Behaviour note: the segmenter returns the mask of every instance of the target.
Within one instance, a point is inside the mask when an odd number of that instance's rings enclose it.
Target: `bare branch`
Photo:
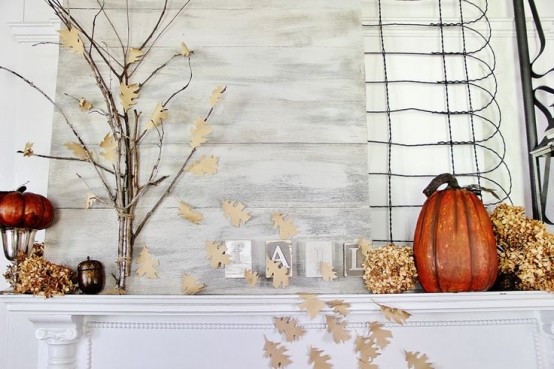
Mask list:
[[[175,92],[164,102],[163,106],[165,106],[177,95],[181,92],[188,88],[192,80],[193,76],[193,74],[191,64],[191,60],[190,56],[188,56],[189,76],[189,78],[186,84],[180,89]]]
[[[73,161],[84,162],[89,162],[89,160],[76,158],[77,157],[65,157],[48,155],[33,153],[32,156],[36,156],[42,158],[57,160]],[[92,164],[105,171],[113,175],[114,174],[113,170],[111,170],[108,168],[96,162],[92,162]],[[17,153],[24,154],[24,151],[18,150]]]

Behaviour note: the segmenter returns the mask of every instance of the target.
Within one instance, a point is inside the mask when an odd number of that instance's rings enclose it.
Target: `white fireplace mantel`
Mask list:
[[[487,292],[483,293],[371,295],[318,295],[324,301],[340,299],[352,305],[347,319],[352,338],[351,343],[334,344],[326,331],[325,315],[333,312],[328,308],[312,321],[299,306],[301,301],[298,295],[216,296],[152,296],[72,295],[48,299],[26,295],[0,295],[0,304],[4,304],[9,316],[25,316],[34,326],[35,336],[45,348],[39,356],[37,368],[147,368],[151,367],[176,368],[212,368],[223,363],[232,368],[247,367],[269,367],[269,362],[263,355],[264,338],[286,344],[293,363],[290,369],[306,367],[306,347],[315,346],[329,353],[336,368],[357,368],[352,343],[356,334],[366,334],[368,321],[379,321],[393,332],[392,343],[376,361],[381,369],[405,367],[401,350],[419,351],[427,354],[437,369],[481,369],[554,369],[554,294],[542,292]],[[307,332],[300,342],[285,343],[274,327],[272,317],[293,316]],[[380,304],[405,310],[412,314],[404,326],[389,322],[380,315]]]

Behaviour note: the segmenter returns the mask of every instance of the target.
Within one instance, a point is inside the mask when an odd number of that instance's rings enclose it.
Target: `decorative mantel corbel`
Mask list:
[[[36,338],[46,343],[48,347],[48,369],[75,369],[77,365],[77,346],[83,331],[83,317],[75,315],[39,315],[31,316],[29,319],[33,324],[36,329],[35,334]]]

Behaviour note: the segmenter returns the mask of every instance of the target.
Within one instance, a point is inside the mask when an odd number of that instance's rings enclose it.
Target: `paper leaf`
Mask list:
[[[191,295],[196,294],[201,291],[205,286],[204,284],[200,282],[194,277],[186,273],[183,275],[182,282],[182,290],[184,294]]]
[[[338,299],[327,302],[327,305],[333,309],[336,313],[340,314],[345,317],[349,314],[349,309],[351,305],[343,300],[339,300]]]
[[[364,257],[371,251],[373,247],[371,242],[363,238],[360,238],[358,241],[358,247]]]
[[[248,212],[245,208],[245,205],[238,201],[234,201],[222,200],[222,206],[224,213],[225,218],[229,219],[232,225],[236,227],[240,227],[241,225],[246,223],[251,217]]]
[[[354,351],[360,355],[359,360],[363,362],[370,363],[381,354],[378,347],[377,347],[375,342],[372,338],[358,335],[355,340],[355,344]]]
[[[211,127],[202,117],[197,117],[190,131],[190,144],[193,149],[199,147],[207,141],[206,135],[207,137],[212,131]]]
[[[230,263],[230,259],[229,255],[225,254],[226,250],[226,246],[220,242],[210,241],[206,241],[205,247],[209,261],[210,259],[210,264],[211,268],[217,268],[222,267]]]
[[[326,318],[327,328],[327,332],[332,333],[333,341],[338,344],[348,341],[351,337],[349,331],[346,329],[347,321],[327,314]]]
[[[264,357],[270,359],[271,367],[274,369],[281,369],[291,364],[290,356],[286,354],[287,350],[285,346],[276,342],[271,341],[267,339],[264,334],[265,343],[263,348],[264,352]]]
[[[383,328],[385,326],[382,324],[374,321],[369,323],[369,335],[374,341],[377,346],[382,350],[386,348],[390,342],[390,340],[393,336],[391,331]]]
[[[280,334],[284,335],[287,342],[293,342],[298,340],[306,333],[304,329],[298,325],[297,320],[291,317],[273,317],[273,322],[275,327]]]
[[[218,86],[216,87],[215,87],[211,94],[210,99],[210,103],[213,108],[219,101],[226,88],[222,86]]]
[[[101,156],[107,161],[112,163],[115,162],[117,155],[116,148],[117,150],[117,144],[113,137],[109,132],[108,135],[107,133],[99,146],[103,149],[100,153],[100,157]]]
[[[246,269],[244,273],[244,276],[247,282],[249,287],[254,287],[257,285],[259,277],[257,272],[255,272],[249,269]]]
[[[332,265],[328,263],[322,261],[320,264],[320,270],[322,277],[324,281],[331,281],[337,278],[337,275]]]
[[[190,56],[193,52],[188,47],[184,41],[183,43],[182,41],[181,46],[180,54],[186,57]]]
[[[405,355],[405,359],[409,369],[434,369],[431,363],[428,362],[428,358],[426,354],[423,354],[419,352],[404,351]]]
[[[270,278],[271,276],[272,278],[275,273],[279,268],[280,262],[277,262],[266,257],[266,277]]]
[[[288,287],[289,283],[288,269],[282,266],[280,262],[277,262],[266,258],[266,276],[273,278],[273,285],[275,289],[281,287],[283,288]]]
[[[79,107],[81,111],[89,111],[91,108],[92,110],[93,105],[88,101],[84,98],[80,98],[82,99],[79,99]]]
[[[64,144],[65,147],[73,152],[73,155],[79,159],[84,160],[88,160],[89,158],[89,153],[85,150],[81,144],[74,142],[69,142]]]
[[[30,142],[27,142],[23,150],[23,156],[25,157],[29,157],[33,155],[34,154],[33,147],[34,144]]]
[[[379,367],[377,365],[365,360],[358,358],[358,368],[361,369],[379,369]]]
[[[139,267],[135,273],[140,277],[146,276],[149,279],[158,279],[157,270],[158,265],[159,267],[159,260],[153,257],[148,248],[144,246],[140,253],[140,255],[137,259],[137,264],[138,262]]]
[[[120,99],[125,112],[129,110],[131,107],[137,103],[136,100],[139,97],[138,92],[141,87],[137,84],[132,84],[128,85],[124,83],[120,83]]]
[[[317,295],[311,294],[302,293],[298,295],[304,302],[300,303],[299,306],[301,310],[306,310],[310,319],[314,319],[326,306],[325,302],[319,299]]]
[[[333,367],[331,363],[328,361],[332,358],[328,355],[323,355],[323,350],[318,349],[310,346],[308,364],[313,364],[313,369],[330,369]]]
[[[97,200],[97,198],[94,194],[90,193],[88,193],[85,202],[85,209],[88,209],[92,207]]]
[[[84,45],[80,37],[80,31],[74,27],[70,29],[61,29],[58,31],[60,36],[60,41],[63,47],[70,49],[74,53],[80,55],[84,55]]]
[[[128,52],[127,61],[128,64],[134,63],[140,60],[144,55],[144,51],[140,50],[142,49],[134,48],[130,48]]]
[[[393,308],[385,305],[377,304],[380,306],[381,312],[386,319],[390,321],[396,322],[397,324],[404,325],[406,320],[411,316],[411,314],[403,310],[397,308]]]
[[[158,103],[150,117],[150,119],[146,125],[146,129],[148,130],[153,129],[160,126],[163,122],[165,120],[168,118],[168,112],[161,103]]]
[[[186,220],[192,223],[197,224],[201,224],[201,223],[203,219],[203,215],[194,211],[193,210],[191,206],[181,201],[180,203],[179,201],[179,215]]]
[[[218,172],[218,157],[213,155],[207,156],[205,155],[201,157],[187,168],[187,171],[195,175],[199,175],[214,174]]]
[[[279,228],[279,234],[281,239],[291,239],[294,235],[298,234],[298,230],[289,217],[287,217],[281,213],[275,212],[272,216],[273,226],[273,230]]]

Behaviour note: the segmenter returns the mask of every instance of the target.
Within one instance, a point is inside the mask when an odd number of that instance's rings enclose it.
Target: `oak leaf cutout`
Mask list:
[[[384,325],[375,321],[369,323],[369,337],[373,339],[376,345],[382,350],[386,348],[390,343],[390,339],[394,336],[390,330],[384,329]]]
[[[279,229],[279,234],[281,239],[289,239],[299,233],[291,218],[286,216],[279,212],[275,212],[272,216],[273,225],[273,229]]]
[[[361,369],[379,369],[379,367],[375,364],[369,361],[363,360],[359,358],[358,359],[358,368]]]
[[[327,315],[326,318],[327,328],[327,332],[332,333],[333,341],[338,344],[348,341],[351,337],[349,332],[346,328],[347,324],[346,320],[335,317],[331,315]]]
[[[92,207],[97,200],[97,197],[92,193],[88,193],[86,197],[85,204],[85,209],[88,209]]]
[[[210,99],[211,108],[218,104],[223,93],[224,93],[226,89],[227,88],[222,86],[218,86],[216,87],[215,87],[211,94]]]
[[[159,126],[163,123],[163,121],[167,119],[169,115],[167,109],[160,103],[158,103],[150,117],[150,119],[146,125],[146,129],[153,129]]]
[[[23,151],[23,156],[25,157],[29,157],[33,155],[34,154],[33,147],[34,144],[30,142],[27,142],[24,147]]]
[[[321,261],[320,266],[320,270],[322,277],[324,281],[331,281],[337,278],[337,275],[332,265],[326,262]]]
[[[218,163],[219,157],[212,155],[203,155],[196,161],[189,166],[186,170],[191,173],[198,176],[210,174],[214,174],[218,172]]]
[[[190,56],[193,52],[193,51],[189,49],[185,42],[183,42],[182,41],[181,46],[180,54],[186,57]]]
[[[136,48],[129,48],[129,49],[127,57],[127,63],[130,64],[137,62],[137,61],[141,60],[144,55],[144,51],[140,49]]]
[[[397,308],[393,308],[385,305],[378,304],[380,307],[381,312],[386,319],[390,321],[392,321],[400,325],[404,325],[406,321],[411,315],[411,314],[403,310]]]
[[[99,146],[103,149],[100,153],[100,157],[101,156],[107,161],[112,163],[115,162],[117,155],[116,148],[117,150],[117,144],[113,137],[109,132],[108,134],[106,134]]]
[[[89,154],[80,143],[73,142],[69,142],[64,144],[65,147],[73,152],[73,155],[79,159],[84,160],[89,160],[90,157]]]
[[[67,48],[76,54],[80,55],[84,55],[84,45],[81,39],[79,30],[74,27],[73,28],[67,29],[67,28],[59,30],[60,41],[63,47]]]
[[[247,283],[249,287],[254,287],[257,285],[259,278],[258,273],[250,269],[246,269],[244,272],[244,276]]]
[[[138,92],[140,88],[139,84],[132,84],[128,85],[124,83],[120,83],[120,99],[125,112],[127,112],[131,107],[137,103],[136,100],[139,97]]]
[[[428,362],[428,356],[419,352],[415,352],[409,351],[404,350],[406,363],[410,369],[434,369],[431,363]]]
[[[364,257],[371,251],[373,247],[371,242],[363,238],[360,238],[358,241],[358,247]]]
[[[264,352],[264,357],[270,359],[271,367],[274,369],[281,369],[291,364],[292,362],[289,355],[286,354],[287,350],[285,346],[276,342],[271,341],[267,339],[264,334],[265,343],[263,348]]]
[[[208,259],[210,260],[210,264],[211,268],[217,268],[225,266],[231,262],[229,255],[226,254],[226,246],[220,242],[212,241],[206,241],[205,246],[206,250]]]
[[[358,335],[355,340],[354,351],[360,355],[358,358],[359,361],[367,363],[370,363],[381,354],[376,344],[374,339],[370,337],[362,336]]]
[[[337,313],[345,317],[349,314],[350,303],[344,301],[344,300],[334,299],[336,300],[328,301],[326,304],[330,307]]]
[[[192,207],[188,204],[181,201],[179,203],[179,216],[192,223],[197,224],[201,224],[201,223],[203,219],[203,215],[194,211]]]
[[[157,270],[158,265],[159,267],[159,260],[153,257],[148,248],[144,246],[140,253],[139,257],[137,259],[137,263],[139,267],[135,273],[140,277],[146,276],[149,279],[158,279]]]
[[[198,117],[195,121],[190,130],[190,146],[194,149],[200,146],[207,141],[206,136],[210,135],[212,131],[211,127],[202,117]]]
[[[269,259],[269,257],[266,257],[266,277],[270,279],[279,268],[280,262],[272,261],[274,260]]]
[[[284,335],[287,342],[293,342],[299,340],[306,333],[304,329],[298,325],[298,321],[291,317],[273,317],[273,322],[275,327],[280,334]]]
[[[323,350],[315,348],[310,346],[308,364],[313,364],[313,369],[330,369],[333,367],[331,363],[328,361],[332,358],[328,355],[323,355]]]
[[[193,295],[198,293],[203,290],[205,286],[204,284],[200,282],[194,277],[187,273],[186,272],[183,276],[182,281],[182,292],[185,294],[189,295]]]
[[[79,107],[81,111],[89,111],[93,107],[92,103],[91,103],[84,98],[80,98],[79,101]]]
[[[310,319],[314,319],[326,306],[325,302],[319,299],[317,295],[305,293],[300,293],[299,298],[304,301],[299,304],[300,310],[306,310]]]
[[[248,212],[245,208],[245,205],[238,201],[229,200],[222,200],[222,210],[223,208],[225,218],[229,219],[232,225],[236,227],[239,227],[249,221],[251,217]]]
[[[283,288],[288,287],[289,283],[289,277],[287,268],[283,267],[281,262],[277,262],[266,257],[266,276],[273,279],[273,287],[276,288],[282,287]]]

